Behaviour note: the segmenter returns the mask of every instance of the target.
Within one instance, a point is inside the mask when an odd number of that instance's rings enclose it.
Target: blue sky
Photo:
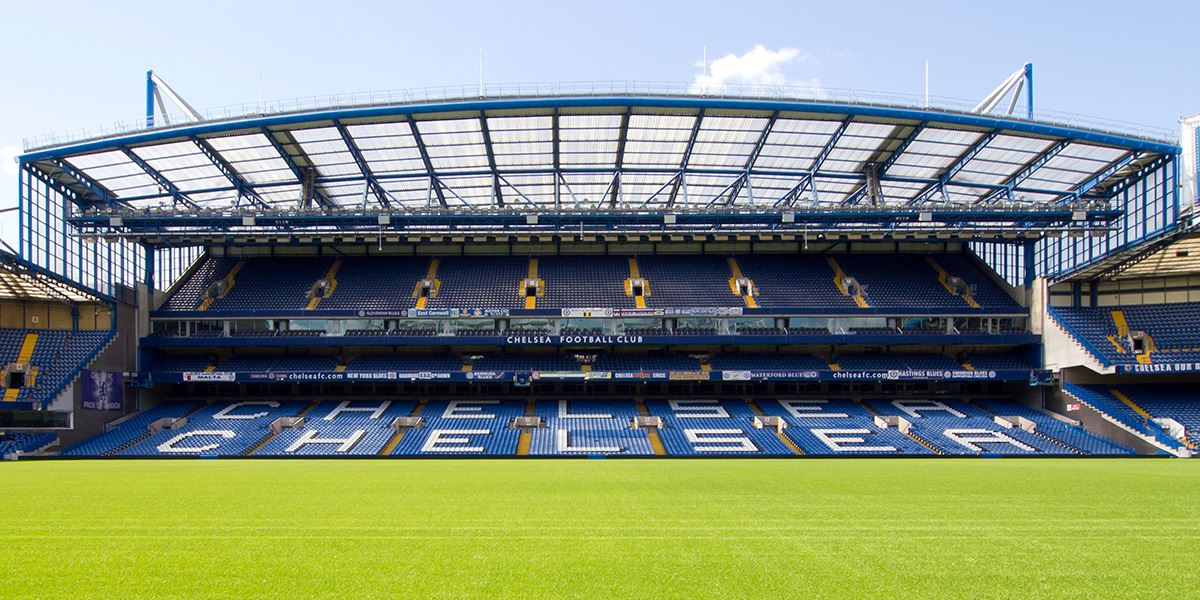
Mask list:
[[[491,83],[610,80],[695,81],[705,46],[715,75],[725,81],[766,81],[915,94],[923,92],[924,59],[930,60],[932,95],[977,100],[1027,60],[1035,64],[1037,107],[1174,129],[1180,116],[1200,112],[1199,42],[1200,2],[1169,2],[1144,9],[1125,2],[810,2],[450,2],[394,3],[341,0],[337,2],[60,2],[53,5],[2,0],[0,93],[0,207],[16,205],[15,155],[24,138],[139,118],[144,109],[144,72],[151,67],[197,108],[334,93],[477,83],[480,47],[485,55],[485,80]],[[0,235],[15,236],[13,218],[0,220]]]

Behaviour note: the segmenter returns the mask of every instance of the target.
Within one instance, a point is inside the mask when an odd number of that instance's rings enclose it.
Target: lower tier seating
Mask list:
[[[647,399],[642,405],[630,398],[598,399],[545,398],[534,402],[518,399],[367,400],[314,402],[271,400],[219,401],[208,404],[168,403],[131,416],[100,435],[63,453],[67,456],[489,456],[672,455],[678,456],[913,455],[1061,455],[1124,454],[1130,451],[1039,410],[1005,400],[978,401],[908,399],[859,401],[810,398],[762,398],[751,400],[686,397]],[[1022,417],[1037,424],[1033,431],[1000,425],[994,417]],[[887,423],[887,416],[901,417],[912,424],[907,433]],[[661,427],[645,422],[636,427],[639,415],[661,419]],[[776,432],[771,419],[781,421],[785,428]],[[532,422],[517,422],[518,417],[532,418]]]

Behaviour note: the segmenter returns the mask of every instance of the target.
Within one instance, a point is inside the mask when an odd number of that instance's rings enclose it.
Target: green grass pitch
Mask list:
[[[333,460],[65,461],[0,464],[2,558],[0,597],[281,597],[450,597],[935,598],[1134,597],[1179,599],[1200,597],[1200,570],[1191,563],[1200,549],[1200,461],[1168,460],[656,460]]]

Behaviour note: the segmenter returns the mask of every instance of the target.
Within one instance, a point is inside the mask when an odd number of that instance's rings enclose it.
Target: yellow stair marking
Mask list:
[[[736,295],[742,297],[747,307],[757,309],[758,305],[753,293],[747,294],[743,297],[738,288],[737,279],[745,278],[735,257],[731,256],[727,258],[727,263],[730,269],[732,275],[729,280],[729,284],[732,292]]]
[[[378,456],[389,456],[400,442],[404,435],[404,430],[398,430],[392,437],[380,452]],[[416,406],[410,416],[420,416],[427,403],[427,399],[421,399]]]
[[[532,256],[529,260],[527,279],[534,280],[537,282],[537,290],[535,296],[525,296],[525,309],[536,309],[536,297],[544,295],[544,282],[538,276],[538,258]],[[526,291],[523,285],[520,294],[525,295]]]
[[[1117,329],[1116,337],[1123,338],[1129,337],[1130,332],[1130,327],[1122,310],[1111,310],[1110,313],[1112,320]]]
[[[528,456],[531,445],[531,433],[523,429],[519,435],[517,450],[517,456]],[[536,401],[530,398],[525,405],[524,416],[534,416],[536,411]]]
[[[39,335],[38,333],[28,332],[25,336],[16,361],[15,362],[28,365],[34,351]],[[10,388],[5,390],[3,397],[3,401],[8,402],[16,401],[22,388]],[[33,382],[28,380],[26,386],[32,386]]]
[[[346,371],[347,367],[348,366],[344,364],[340,364],[335,367],[335,372],[342,372]]]
[[[975,367],[970,363],[966,361],[963,361],[962,364],[963,368],[968,371],[974,371]]]
[[[342,265],[343,261],[341,258],[335,260],[327,272],[324,278],[329,281],[329,286],[324,293],[324,296],[315,296],[310,299],[306,307],[307,310],[312,310],[316,308],[323,297],[328,297],[332,295],[337,286],[336,274]]]
[[[640,272],[636,257],[629,257],[628,262],[630,273],[630,277],[625,281],[624,286],[626,295],[635,297],[635,306],[638,308],[646,308],[644,296],[650,295],[649,281],[643,280],[642,296],[634,296],[632,284],[633,279],[641,278]]]
[[[1150,414],[1130,398],[1116,388],[1110,387],[1109,390],[1110,394],[1115,397],[1137,413],[1140,416],[1144,419],[1150,419]]]
[[[805,454],[783,431],[776,431],[773,433],[796,455],[803,455]],[[744,400],[753,413],[758,416],[764,416],[765,414],[753,399],[745,396]]]
[[[832,371],[840,371],[841,369],[840,364],[831,362],[830,361],[829,366]]]
[[[434,257],[430,263],[425,278],[432,281],[432,285],[428,296],[421,296],[420,293],[422,281],[418,281],[415,286],[412,295],[418,298],[416,304],[415,308],[420,309],[425,309],[428,297],[435,297],[440,287],[440,281],[436,279],[437,272],[440,264],[440,259]]]
[[[706,362],[702,362],[699,367],[700,371],[704,372],[708,372],[712,370],[711,364],[710,364]]]
[[[227,296],[229,292],[234,286],[236,282],[236,276],[245,265],[246,260],[239,260],[226,275],[223,279],[226,284],[224,291],[217,298],[223,298]],[[197,310],[204,311],[208,309],[214,299],[206,297],[198,307]]]
[[[1118,352],[1122,354],[1127,353],[1127,351],[1123,345],[1117,340],[1116,336],[1110,335],[1105,337],[1116,347]]]
[[[207,366],[204,371],[207,372],[212,372],[216,371],[217,367],[218,366],[214,363]]]
[[[958,295],[949,284],[949,274],[932,256],[925,256],[926,261],[937,271],[939,283],[951,294],[961,298],[972,308],[980,308],[980,306],[974,298],[968,294]]]
[[[655,429],[646,429],[648,440],[653,452],[657,456],[663,456],[667,454],[665,447],[662,442],[660,437]],[[636,398],[638,413],[642,416],[651,416],[644,398]]]
[[[473,371],[473,364],[468,363],[464,363],[461,367],[461,371],[464,372],[469,372]]]
[[[844,295],[850,296],[849,291],[844,284],[843,281],[845,274],[839,263],[832,257],[826,257],[829,264],[835,273],[834,283],[836,288]],[[869,304],[860,292],[853,295],[853,299],[858,307],[863,308],[869,308]]]
[[[591,372],[593,369],[592,365],[588,364],[582,364],[584,365],[580,365],[580,370],[583,372]]]

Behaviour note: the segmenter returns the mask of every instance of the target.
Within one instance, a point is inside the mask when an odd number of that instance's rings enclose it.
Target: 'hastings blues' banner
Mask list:
[[[121,372],[96,371],[85,369],[81,375],[82,409],[105,411],[123,411],[123,376]]]

